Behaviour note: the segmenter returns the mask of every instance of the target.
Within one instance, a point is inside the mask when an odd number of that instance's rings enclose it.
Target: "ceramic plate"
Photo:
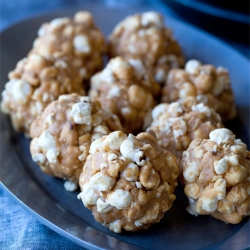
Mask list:
[[[186,212],[187,200],[180,185],[176,191],[177,198],[171,210],[167,212],[162,220],[148,229],[137,232],[124,232],[120,234],[115,234],[95,221],[90,210],[86,209],[76,197],[79,191],[71,193],[64,190],[62,180],[45,175],[32,160],[29,151],[29,140],[19,133],[14,132],[8,116],[1,115],[1,167],[2,187],[25,209],[32,214],[40,221],[55,231],[80,245],[90,249],[195,249],[241,249],[250,245],[249,236],[250,223],[247,217],[240,224],[234,225],[226,224],[209,216],[192,216]],[[165,17],[166,25],[172,29],[175,37],[179,42],[184,52],[186,59],[196,58],[204,63],[210,63],[216,66],[223,66],[229,69],[236,101],[238,114],[237,118],[226,124],[236,135],[249,145],[249,63],[247,59],[231,48],[205,33],[170,18],[166,16],[163,9],[154,9],[162,13]],[[7,75],[9,71],[14,69],[17,62],[27,55],[37,34],[37,30],[43,22],[52,20],[57,17],[68,16],[72,17],[78,9],[71,9],[51,13],[29,19],[14,25],[3,31],[1,35],[1,92],[7,80]],[[128,15],[153,9],[149,6],[142,8],[138,7],[131,9],[120,9],[104,8],[100,6],[86,6],[86,10],[90,11],[93,15],[99,28],[108,36],[117,23]]]

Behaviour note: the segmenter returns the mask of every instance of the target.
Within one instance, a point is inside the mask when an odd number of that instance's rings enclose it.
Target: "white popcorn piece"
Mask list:
[[[136,49],[134,45],[133,44],[129,44],[128,46],[129,52],[134,53],[136,53]]]
[[[146,25],[152,24],[156,25],[158,28],[162,28],[164,25],[162,18],[159,14],[153,11],[151,11],[143,13],[141,19],[141,24],[144,26],[148,26]]]
[[[79,51],[80,52],[89,53],[91,49],[90,46],[88,39],[88,37],[84,35],[78,35],[74,37],[73,43],[75,50]]]
[[[121,176],[128,180],[129,181],[134,181],[138,180],[139,174],[139,169],[137,165],[131,162],[130,162],[125,169],[121,174]]]
[[[192,106],[191,110],[192,108],[192,112],[193,111],[204,113],[208,116],[206,117],[210,117],[212,113],[211,114],[211,110],[207,105],[206,107],[203,103],[199,103],[199,104]]]
[[[220,66],[219,65],[216,69],[216,72],[219,73],[228,73],[229,72],[227,68]]]
[[[115,180],[109,176],[101,172],[98,172],[90,178],[89,183],[89,187],[90,187],[96,190],[101,191],[107,191],[111,189],[115,183]]]
[[[117,159],[118,159],[117,155],[113,153],[112,153],[108,155],[108,161],[113,161]]]
[[[210,132],[209,137],[210,139],[219,145],[226,144],[224,143],[229,143],[233,144],[233,143],[235,139],[235,135],[230,130],[225,128],[220,128],[222,129],[217,129]]]
[[[191,74],[197,74],[199,73],[198,68],[203,64],[200,61],[193,59],[189,60],[185,65],[185,71],[186,71]]]
[[[214,199],[207,199],[205,198],[201,199],[202,205],[202,209],[209,213],[210,213],[214,212],[217,208],[218,204],[218,200],[216,196]]]
[[[45,27],[43,25],[38,29],[37,33],[38,37],[41,37],[45,35],[45,31],[46,31]],[[36,45],[36,43],[38,39],[35,39],[33,45],[34,48]]]
[[[205,95],[201,94],[196,96],[196,100],[201,103],[207,104],[208,102],[208,97]]]
[[[57,157],[59,153],[58,153],[57,149],[53,148],[50,148],[46,153],[46,157],[50,163],[55,164],[59,163],[58,162],[58,161]]]
[[[65,181],[64,183],[64,187],[67,191],[72,192],[76,190],[77,190],[78,186],[79,185],[75,183],[70,181]]]
[[[83,188],[82,192],[77,196],[77,198],[82,200],[83,204],[87,207],[90,205],[95,205],[100,196],[99,192],[93,188],[91,187],[89,183],[88,183],[84,185]]]
[[[214,190],[216,193],[216,197],[219,199],[217,200],[221,200],[225,198],[226,192],[226,184],[227,184],[225,179],[221,178],[220,178],[216,180],[214,184]]]
[[[176,117],[176,118],[174,117],[169,119],[169,124],[170,122],[173,128],[174,138],[177,139],[181,136],[186,134],[187,130],[187,126],[185,120],[184,121],[183,117]],[[177,124],[181,126],[176,127],[175,128],[174,123],[179,123]]]
[[[90,97],[88,96],[81,96],[80,99],[81,102],[85,102],[89,103],[90,101]]]
[[[67,62],[66,62],[62,60],[57,60],[55,63],[55,67],[60,68],[67,68],[68,66]]]
[[[109,224],[109,229],[114,232],[116,233],[120,233],[121,231],[121,221],[119,220],[115,220],[115,221]]]
[[[201,193],[201,189],[200,186],[196,183],[188,183],[185,187],[185,193],[188,197],[189,198],[194,199],[192,200],[198,199]]]
[[[7,93],[12,93],[13,99],[19,103],[22,104],[24,104],[28,102],[30,97],[32,93],[32,88],[29,83],[23,80],[19,79],[11,79],[10,81],[6,83],[6,87]]]
[[[93,154],[98,151],[101,151],[103,148],[103,138],[100,138],[95,140],[91,143],[89,153],[92,154]]]
[[[40,136],[37,141],[38,146],[42,148],[42,150],[46,152],[46,157],[50,163],[52,163],[56,164],[58,160],[57,161],[57,157],[59,153],[56,146],[57,144],[55,138],[50,134],[48,130],[45,130]]]
[[[215,161],[214,164],[214,168],[215,172],[219,175],[225,173],[228,169],[228,161],[226,157],[223,158],[218,161]]]
[[[113,208],[104,198],[99,198],[96,203],[97,207],[97,211],[100,213],[106,213],[110,212]]]
[[[101,136],[104,135],[110,134],[108,133],[110,132],[107,126],[101,125],[97,125],[99,126],[96,126],[93,130],[94,135],[95,133],[97,134],[101,134]],[[93,142],[93,138],[94,138],[92,135],[92,140]]]
[[[136,181],[136,187],[138,188],[142,188],[142,186],[140,182],[141,181]]]
[[[189,96],[194,96],[195,94],[195,90],[194,86],[190,83],[188,82],[184,82],[180,88],[179,94],[179,98],[182,99],[183,99]]]
[[[227,88],[229,81],[228,77],[225,78],[224,76],[218,76],[213,86],[212,90],[211,90],[213,95],[218,96],[223,92],[223,90]]]
[[[96,75],[96,76],[94,75],[91,79],[91,87],[96,89],[98,88],[97,85],[97,81],[98,83],[99,84],[100,84],[99,77],[100,79],[100,80],[104,81],[108,83],[113,83],[115,80],[115,76],[113,74],[113,70],[108,67],[109,65],[99,74],[101,75]]]
[[[199,175],[200,173],[200,171],[196,162],[193,162],[189,163],[187,168],[184,169],[183,174],[184,177],[187,182],[194,182]]]
[[[122,143],[125,139],[126,137],[126,135],[120,131],[116,131],[111,133],[104,139],[103,144],[104,148],[106,146],[110,148],[110,149],[119,150]]]
[[[121,209],[129,207],[132,203],[133,200],[131,195],[130,192],[127,191],[122,189],[116,189],[116,190],[108,195],[107,202],[112,206],[118,208],[116,209]]]
[[[64,25],[68,23],[69,23],[70,19],[65,17],[66,18],[59,18],[53,19],[50,23],[50,28],[53,29],[59,28]]]
[[[157,120],[160,115],[165,113],[163,112],[166,112],[167,108],[167,104],[163,103],[158,105],[152,110],[152,116],[153,120]]]
[[[46,158],[44,154],[40,153],[35,153],[37,154],[32,155],[32,160],[35,162],[40,162],[42,164],[45,162]]]
[[[117,69],[118,70],[122,68],[124,69],[129,68],[131,67],[129,63],[124,60],[120,57],[116,57],[112,59],[107,66],[107,68],[110,68],[114,73]]]
[[[139,79],[143,77],[146,73],[146,70],[144,66],[140,60],[133,59],[129,59],[128,61],[130,65],[134,68],[135,74]]]
[[[173,112],[182,113],[183,111],[183,110],[180,103],[178,102],[174,102],[170,104],[169,103],[168,112]]]
[[[115,97],[119,97],[121,94],[121,88],[117,86],[113,86],[108,93],[107,98],[113,99],[111,98]]]
[[[138,227],[142,226],[144,224],[138,220],[135,221],[135,226]]]
[[[53,123],[54,115],[55,115],[53,112],[49,114],[46,118],[46,122],[50,125]]]
[[[70,110],[70,115],[73,119],[76,124],[85,124],[89,125],[92,123],[92,119],[91,115],[92,107],[90,103],[84,102],[78,102],[73,105],[71,111]]]
[[[129,159],[136,163],[137,165],[141,166],[145,164],[145,160],[142,159],[142,158],[144,154],[140,149],[136,148],[133,141],[132,140],[128,138],[123,141],[120,146],[120,151],[121,153],[124,157]]]

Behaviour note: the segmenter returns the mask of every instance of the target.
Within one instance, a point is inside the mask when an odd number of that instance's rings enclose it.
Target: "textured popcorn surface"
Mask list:
[[[155,99],[159,95],[160,89],[159,84],[155,82],[152,76],[145,68],[141,61],[133,59],[126,60],[120,57],[111,59],[104,70],[98,73],[91,78],[91,87],[89,93],[90,98],[93,100],[98,100],[104,108],[108,108],[114,113],[118,115],[126,133],[133,133],[140,132],[141,130],[144,118],[149,111],[153,108],[156,103]]]
[[[121,126],[117,116],[113,114],[108,110],[101,109],[99,102],[90,102],[89,97],[75,94],[70,95],[61,95],[58,100],[49,104],[42,114],[40,118],[35,120],[31,126],[30,132],[32,139],[30,146],[31,155],[33,160],[38,164],[45,173],[67,180],[65,183],[65,188],[70,191],[75,190],[78,186],[78,180],[84,164],[88,156],[91,142],[100,138],[104,135],[107,135],[111,132],[117,130],[121,130]]]
[[[203,64],[196,60],[192,59],[187,62],[184,69],[172,69],[169,73],[165,85],[162,90],[162,102],[166,103],[170,103],[176,101],[180,99],[184,99],[189,96],[195,96],[198,101],[202,102],[207,105],[216,110],[216,112],[220,114],[223,121],[233,119],[236,115],[236,109],[234,101],[233,92],[231,87],[230,78],[228,70],[220,66],[216,68],[215,66],[208,64]]]
[[[163,84],[170,68],[180,68],[184,66],[184,58],[180,46],[174,38],[170,29],[165,26],[163,18],[159,13],[152,11],[129,16],[116,25],[109,38],[109,51],[110,57],[120,56],[127,59],[130,58],[138,59],[142,61],[148,70],[152,71],[155,79],[158,83]]]
[[[222,128],[210,132],[209,139],[197,139],[193,140],[188,149],[183,154],[182,165],[185,184],[184,191],[189,200],[188,212],[194,215],[201,215],[208,214],[227,223],[235,224],[240,222],[244,216],[250,216],[250,153],[244,143],[240,139],[236,139],[234,134],[226,128]]]
[[[183,151],[187,149],[192,140],[196,138],[206,139],[209,138],[209,133],[215,129],[223,127],[220,116],[212,109],[202,103],[200,103],[193,97],[186,97],[188,98],[169,104],[163,103],[158,105],[153,109],[151,113],[152,121],[146,130],[149,133],[153,135],[156,139],[159,146],[163,148],[168,150],[176,156],[178,163],[180,163]],[[143,125],[147,127],[146,123]]]
[[[90,147],[90,153],[85,164],[79,180],[81,192],[77,197],[82,200],[84,205],[91,210],[96,220],[114,232],[119,233],[124,229],[128,231],[135,231],[148,228],[151,224],[159,222],[166,211],[170,209],[175,198],[174,191],[177,184],[177,178],[179,171],[175,157],[169,152],[159,147],[158,146],[155,139],[148,133],[141,133],[136,136],[131,134],[127,135],[120,131],[116,131],[93,142]]]
[[[38,38],[34,41],[33,46],[32,53],[34,52],[47,58],[58,56],[69,56],[72,58],[72,62],[80,71],[82,79],[89,80],[92,75],[102,69],[103,65],[103,59],[102,57],[106,51],[105,39],[103,34],[95,24],[92,14],[86,11],[78,11],[72,19],[67,17],[61,18],[57,18],[48,23],[44,23],[40,28],[38,32]]]
[[[84,95],[85,91],[82,85],[81,77],[76,67],[72,64],[70,59],[66,57],[58,57],[47,59],[44,57],[37,54],[31,54],[27,57],[19,61],[15,69],[9,73],[9,82],[6,82],[5,89],[2,93],[2,97],[1,108],[2,112],[10,115],[15,130],[24,132],[29,138],[29,131],[30,125],[36,118],[40,116],[45,107],[51,102],[57,99],[62,94],[66,94],[75,93]]]

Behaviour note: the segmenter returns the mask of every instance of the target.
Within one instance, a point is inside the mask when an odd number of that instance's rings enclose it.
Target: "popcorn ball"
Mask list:
[[[47,58],[59,55],[66,55],[72,57],[72,63],[79,68],[81,75],[84,80],[89,80],[92,75],[103,68],[103,55],[106,50],[105,39],[103,33],[96,27],[92,14],[85,11],[81,11],[76,13],[73,19],[67,17],[54,19],[49,23],[44,23],[38,31],[38,38],[34,41],[32,53],[33,51]]]
[[[250,216],[250,153],[247,149],[246,145],[239,139],[235,139],[235,135],[228,129],[222,128],[210,132],[209,139],[194,139],[187,150],[183,154],[182,164],[185,187],[184,191],[189,200],[189,206],[186,210],[191,214],[196,215],[203,215],[208,214],[227,223],[235,224],[240,222],[244,216]]]
[[[174,38],[171,30],[164,25],[163,17],[159,13],[151,11],[140,14],[129,16],[119,23],[114,29],[109,38],[109,53],[111,57],[120,56],[127,59],[129,58],[140,59],[145,64],[146,68],[152,72],[156,81],[161,84],[164,84],[168,71],[172,68],[179,68],[184,66],[184,58],[180,47],[178,43]]]
[[[184,69],[173,69],[170,71],[166,81],[166,83],[162,90],[162,102],[170,103],[178,100],[183,99],[189,96],[196,96],[197,100],[207,105],[216,110],[221,116],[223,121],[233,119],[236,115],[236,109],[234,101],[233,92],[230,83],[230,79],[228,70],[222,67],[217,67],[217,68],[212,65],[202,65],[202,63],[196,60],[189,60],[186,64]]]
[[[87,159],[80,177],[79,183],[81,188],[81,192],[77,197],[83,201],[84,206],[91,209],[96,220],[101,223],[115,233],[120,233],[122,229],[129,231],[136,231],[142,229],[146,229],[151,225],[160,221],[166,211],[170,209],[176,197],[173,193],[177,184],[177,178],[179,171],[175,157],[169,152],[157,146],[156,140],[149,133],[140,133],[136,137],[132,134],[126,135],[120,131],[116,131],[93,142],[90,147],[90,154]]]
[[[113,114],[108,110],[101,109],[99,102],[90,102],[89,97],[75,94],[69,95],[61,95],[58,100],[49,104],[42,114],[41,118],[35,120],[32,124],[30,130],[32,138],[30,149],[33,161],[37,163],[45,173],[56,177],[65,179],[66,181],[64,186],[69,191],[74,191],[78,186],[78,180],[84,164],[89,153],[90,144],[95,140],[116,130],[120,130],[121,126],[117,116]]]
[[[212,109],[202,103],[200,103],[193,97],[188,97],[188,98],[169,104],[163,103],[156,106],[152,111],[152,117],[153,121],[146,131],[151,134],[155,137],[159,146],[163,148],[168,150],[176,156],[178,163],[180,163],[183,151],[186,150],[193,139],[198,138],[204,139],[209,138],[209,134],[212,130],[223,127],[220,116]]]
[[[45,107],[51,102],[57,99],[62,94],[77,93],[81,95],[85,95],[85,90],[83,89],[81,77],[77,69],[71,62],[69,58],[63,57],[58,57],[47,59],[44,57],[37,54],[31,54],[27,57],[19,61],[15,69],[9,73],[9,82],[6,82],[5,89],[2,93],[1,109],[3,113],[10,115],[14,129],[20,131],[24,132],[27,137],[29,137],[29,131],[30,125],[36,118],[40,116]]]
[[[135,133],[141,130],[145,115],[155,106],[156,102],[155,100],[160,91],[160,86],[154,80],[151,74],[147,72],[145,68],[140,60],[130,59],[127,61],[120,57],[117,57],[110,60],[106,67],[103,71],[98,73],[91,78],[91,87],[89,93],[90,99],[100,101],[103,107],[109,109],[114,113],[118,115],[126,133]]]

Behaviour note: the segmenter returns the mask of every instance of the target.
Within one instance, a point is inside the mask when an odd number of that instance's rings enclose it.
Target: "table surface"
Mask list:
[[[24,210],[9,196],[1,188],[0,190],[0,249],[49,249],[55,249],[57,248],[65,250],[72,249],[84,249],[53,231],[39,222],[31,215]],[[46,1],[46,5],[43,0],[23,0],[19,1],[13,0],[0,0],[0,32],[13,24],[20,21],[35,15],[64,8],[77,7],[83,7],[86,2],[97,3],[95,4],[101,3],[110,6],[125,8],[136,5],[143,5],[147,4],[154,5],[161,5],[169,16],[182,21],[183,21],[182,17],[161,1],[139,0],[116,1],[114,0],[87,1],[75,0],[60,0]],[[223,37],[217,37],[240,52],[246,57],[250,58],[249,45],[247,42],[243,44],[235,42]]]

